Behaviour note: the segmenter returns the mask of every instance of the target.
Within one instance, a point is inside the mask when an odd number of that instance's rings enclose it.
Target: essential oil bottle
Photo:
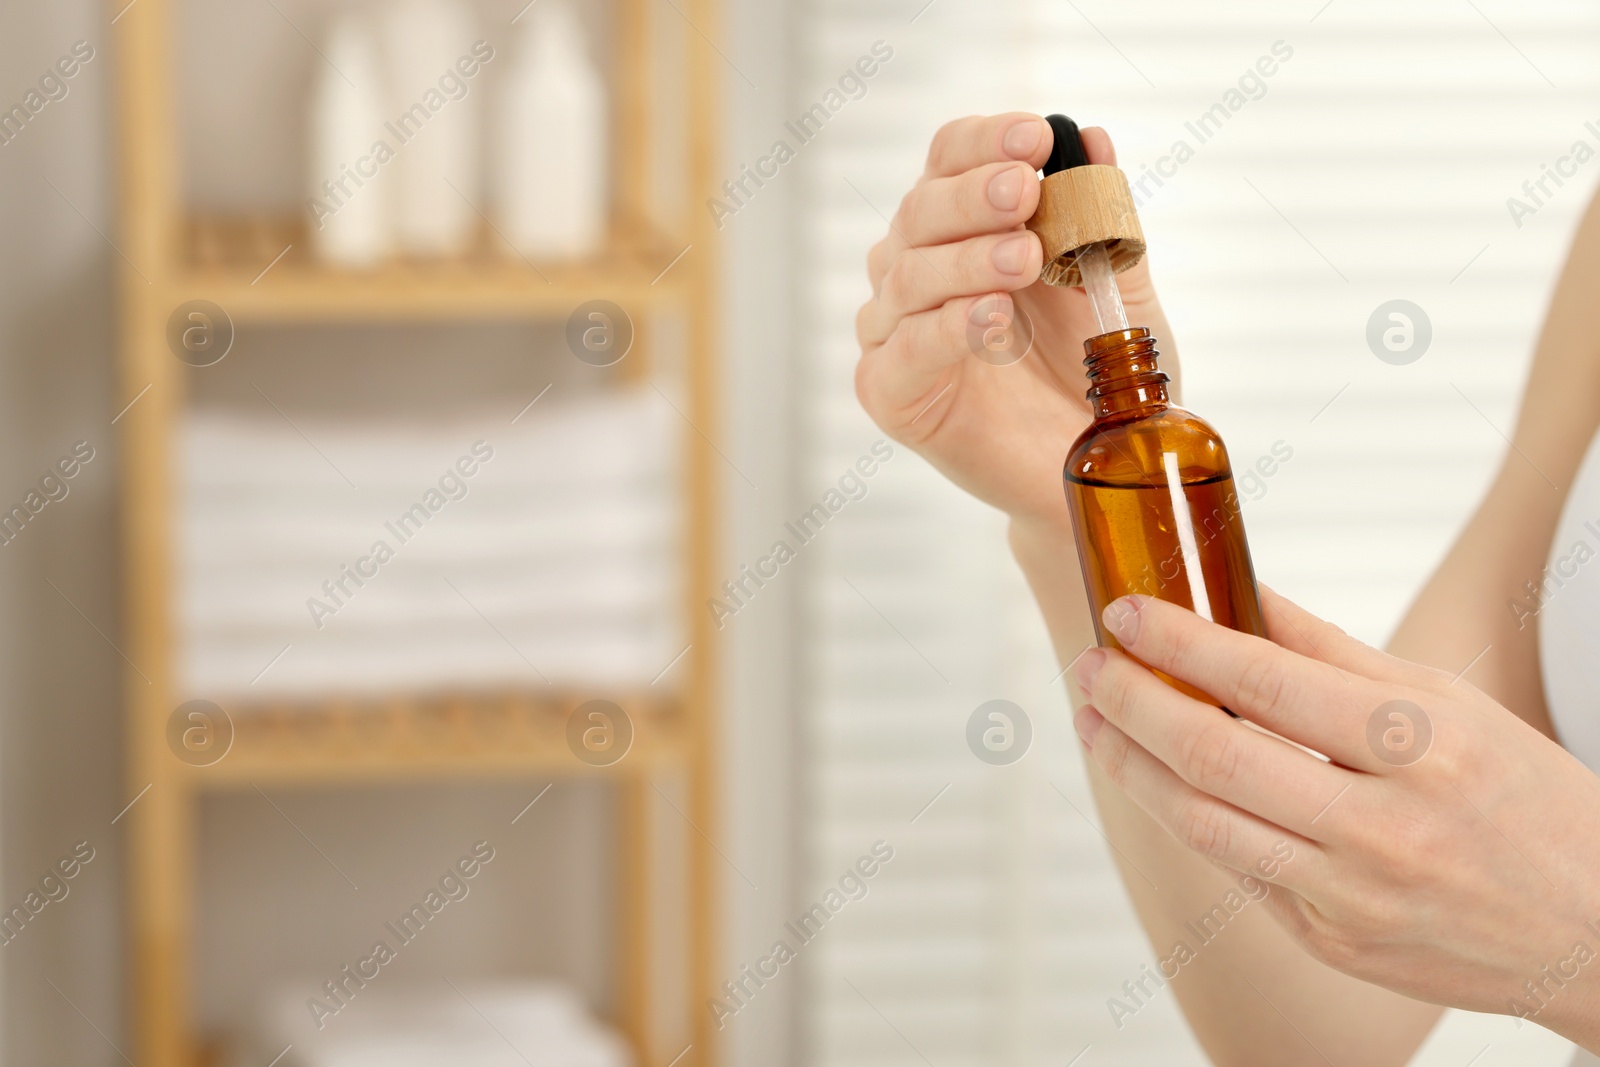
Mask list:
[[[1029,224],[1044,244],[1047,283],[1084,286],[1102,332],[1084,342],[1092,423],[1076,440],[1065,462],[1063,478],[1096,634],[1101,647],[1121,647],[1100,620],[1103,609],[1122,595],[1143,594],[1180,605],[1211,621],[1261,637],[1267,633],[1227,451],[1218,433],[1205,420],[1169,402],[1168,376],[1157,367],[1157,343],[1148,328],[1128,325],[1114,274],[1140,261],[1146,248],[1125,176],[1114,167],[1089,165],[1074,122],[1054,114],[1055,149],[1044,170],[1039,210]],[[1193,688],[1168,678],[1178,689],[1216,704]]]
[[[1089,339],[1085,346],[1093,420],[1071,449],[1062,472],[1078,550],[1100,645],[1118,647],[1101,623],[1100,611],[1120,596],[1138,592],[1187,607],[1210,621],[1262,637],[1266,631],[1240,507],[1225,446],[1216,431],[1200,417],[1169,403],[1166,374],[1158,370],[1156,343],[1147,328],[1115,330]]]

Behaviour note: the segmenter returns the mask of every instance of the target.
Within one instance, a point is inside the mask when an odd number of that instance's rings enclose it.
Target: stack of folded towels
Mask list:
[[[646,388],[564,400],[554,389],[513,420],[511,410],[477,411],[424,420],[360,421],[273,411],[196,411],[182,429],[178,547],[180,670],[186,698],[296,698],[499,691],[545,685],[603,692],[650,684],[682,650],[680,417],[661,395]]]
[[[455,980],[385,989],[374,986],[361,990],[346,1009],[316,1029],[306,1008],[307,988],[285,987],[247,1027],[229,1060],[231,1067],[261,1067],[278,1057],[273,1067],[530,1067],[631,1067],[635,1061],[625,1041],[592,1017],[574,991],[565,985],[541,982],[472,983]]]

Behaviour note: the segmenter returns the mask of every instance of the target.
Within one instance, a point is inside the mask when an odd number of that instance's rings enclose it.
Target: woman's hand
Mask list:
[[[1109,605],[1103,619],[1130,654],[1091,650],[1075,666],[1078,684],[1091,703],[1077,711],[1077,726],[1097,765],[1173,836],[1220,866],[1274,881],[1267,903],[1278,921],[1317,958],[1351,975],[1431,1003],[1529,1017],[1592,1050],[1600,1050],[1600,780],[1560,747],[1464,681],[1378,652],[1263,588],[1271,642],[1222,628],[1178,607],[1146,597],[1129,597]],[[1165,685],[1145,665],[1193,684],[1243,717],[1238,721]],[[1331,757],[1327,763],[1253,725]]]
[[[1067,520],[1060,470],[1071,443],[1087,424],[1082,341],[1098,333],[1083,290],[1047,286],[1038,280],[1043,256],[1037,237],[1023,227],[1039,201],[1036,171],[1050,155],[1053,138],[1049,125],[1037,115],[1013,113],[957,120],[943,127],[932,141],[924,174],[901,202],[886,236],[869,253],[868,266],[874,297],[857,314],[857,332],[862,351],[856,374],[856,392],[866,411],[888,435],[920,452],[959,486],[1024,522],[1041,519],[1058,528]],[[1117,276],[1131,323],[1149,326],[1165,345],[1163,365],[1175,377],[1176,364],[1167,327],[1144,262]],[[1032,329],[1032,348],[1014,364],[984,347],[995,327],[1004,328],[1020,312],[1012,331]],[[1106,131],[1092,127],[1081,132],[1090,162],[1115,164],[1114,151]]]

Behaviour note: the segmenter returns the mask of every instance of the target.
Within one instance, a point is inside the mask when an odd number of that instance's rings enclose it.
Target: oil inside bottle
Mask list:
[[[1083,565],[1091,598],[1098,609],[1124,595],[1140,593],[1184,606],[1210,621],[1256,635],[1264,632],[1251,563],[1230,475],[1220,475],[1201,481],[1171,485],[1107,485],[1076,479],[1069,474],[1066,479],[1075,519],[1083,525],[1079,544],[1088,543]],[[1115,639],[1104,632],[1097,612],[1095,622],[1101,645],[1115,645]]]

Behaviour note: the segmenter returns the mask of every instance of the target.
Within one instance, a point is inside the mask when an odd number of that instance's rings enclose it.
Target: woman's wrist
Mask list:
[[[1008,528],[1008,540],[1012,553],[1029,584],[1041,601],[1041,607],[1047,592],[1058,591],[1065,581],[1077,586],[1081,580],[1075,540],[1068,517],[1063,516],[1063,521],[1054,521],[1049,517],[1012,515]]]
[[[1529,984],[1512,1003],[1513,1012],[1519,1003],[1526,1010],[1514,1013],[1545,1026],[1591,1052],[1600,1054],[1600,906],[1596,906],[1595,916],[1575,938],[1565,957],[1550,964],[1538,975],[1530,976]]]
[[[1062,665],[1068,664],[1096,640],[1070,520],[1063,506],[1061,518],[1012,516],[1008,532],[1010,547],[1034,595]]]
[[[1070,520],[1064,500],[1060,515],[1011,515],[1009,519],[1008,538],[1013,554],[1025,570],[1031,566],[1058,566],[1062,560],[1076,567],[1076,546]]]

